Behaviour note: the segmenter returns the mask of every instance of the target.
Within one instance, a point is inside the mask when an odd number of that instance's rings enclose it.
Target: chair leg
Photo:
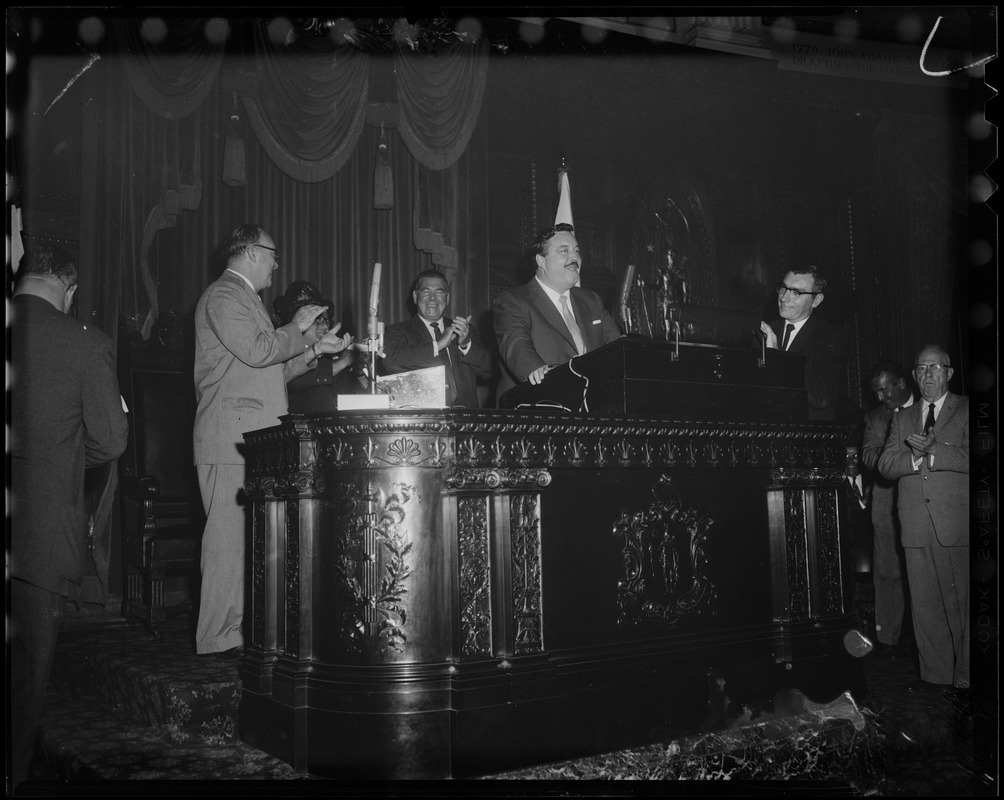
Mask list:
[[[128,619],[132,616],[136,616],[142,608],[143,602],[143,577],[140,573],[133,571],[129,571],[126,575],[126,589],[123,600],[123,616]]]

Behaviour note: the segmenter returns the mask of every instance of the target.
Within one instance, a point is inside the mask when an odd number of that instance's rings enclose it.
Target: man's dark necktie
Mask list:
[[[442,338],[443,333],[444,332],[439,321],[432,323],[432,327],[435,333],[437,343],[440,338]],[[452,366],[452,357],[447,346],[443,351],[446,355],[449,362]]]
[[[924,429],[924,435],[927,436],[931,431],[935,425],[935,404],[930,403]]]
[[[794,324],[788,323],[785,328],[785,330],[781,349],[783,351],[787,350],[790,339],[791,334],[794,329]]]

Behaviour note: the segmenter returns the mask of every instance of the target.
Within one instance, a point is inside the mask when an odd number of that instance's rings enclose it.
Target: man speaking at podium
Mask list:
[[[499,397],[515,385],[527,382],[538,385],[550,369],[565,363],[575,356],[586,353],[621,337],[621,332],[596,293],[577,286],[582,256],[571,224],[561,223],[540,232],[532,247],[537,265],[535,276],[528,283],[505,291],[496,299],[493,310],[502,368],[498,391]]]
[[[810,420],[836,421],[847,375],[847,361],[846,346],[839,329],[813,312],[823,301],[827,282],[819,269],[813,265],[802,268],[789,270],[777,287],[779,319],[771,323],[761,322],[761,329],[766,339],[766,347],[803,355],[805,359],[805,377]]]
[[[471,408],[478,408],[477,377],[490,378],[493,374],[491,354],[480,341],[468,318],[461,316],[448,320],[444,315],[450,301],[449,283],[440,271],[430,269],[422,272],[415,281],[412,294],[417,313],[411,319],[387,326],[384,338],[384,357],[382,365],[386,371],[392,373],[433,367],[443,364],[446,368],[447,383],[446,401],[449,406]]]

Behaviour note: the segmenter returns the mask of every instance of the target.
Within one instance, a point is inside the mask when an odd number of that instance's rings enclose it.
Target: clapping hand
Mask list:
[[[457,341],[459,347],[463,348],[470,342],[470,326],[469,317],[459,316],[453,319],[450,330],[455,334]]]
[[[316,350],[318,353],[331,354],[337,353],[347,349],[352,345],[353,339],[352,335],[348,333],[340,336],[337,334],[341,327],[341,322],[334,324],[332,328],[322,337],[318,341],[316,345]]]
[[[928,454],[934,455],[936,448],[936,435],[932,432],[926,435],[913,433],[906,437],[905,442],[914,452],[914,457],[918,458],[923,455]]]
[[[326,310],[326,306],[322,305],[311,304],[303,306],[296,311],[293,318],[301,333],[305,333],[315,321],[319,314]]]

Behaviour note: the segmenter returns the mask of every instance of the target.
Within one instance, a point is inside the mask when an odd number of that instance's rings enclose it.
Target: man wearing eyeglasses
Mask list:
[[[779,319],[771,323],[762,322],[760,326],[768,347],[804,356],[806,384],[810,420],[835,421],[846,381],[846,349],[842,334],[835,326],[818,316],[813,316],[813,312],[823,301],[827,281],[818,268],[811,265],[805,268],[789,271],[777,287]]]
[[[198,403],[193,436],[195,462],[207,518],[202,540],[202,585],[196,637],[196,653],[230,659],[239,657],[243,648],[242,624],[244,601],[245,550],[245,514],[237,499],[244,482],[243,434],[276,425],[288,409],[286,382],[317,367],[318,355],[342,351],[351,344],[351,336],[338,336],[339,324],[311,344],[303,336],[326,306],[310,303],[296,310],[290,323],[276,329],[258,293],[271,285],[279,256],[273,239],[260,226],[247,224],[236,227],[222,245],[226,266],[221,276],[202,293],[195,311],[195,389]]]
[[[541,232],[533,244],[536,266],[535,276],[527,283],[502,292],[495,303],[493,311],[501,363],[503,368],[497,392],[499,397],[515,385],[523,383],[539,384],[552,368],[621,337],[620,330],[596,293],[578,286],[582,258],[573,227],[566,223],[560,223]]]
[[[886,478],[898,481],[898,508],[913,611],[913,622],[922,682],[968,689],[970,681],[969,566],[969,398],[951,393],[947,386],[954,372],[949,356],[942,347],[928,345],[918,353],[914,373],[923,400],[894,417],[890,434],[879,459],[879,469]]]
[[[480,405],[477,392],[477,378],[491,378],[493,374],[492,355],[480,341],[476,331],[469,318],[459,315],[451,319],[445,316],[450,300],[450,286],[444,274],[431,268],[422,272],[413,284],[412,297],[417,312],[411,319],[389,325],[385,332],[383,368],[390,373],[394,373],[443,365],[447,376],[446,405],[476,409]]]

